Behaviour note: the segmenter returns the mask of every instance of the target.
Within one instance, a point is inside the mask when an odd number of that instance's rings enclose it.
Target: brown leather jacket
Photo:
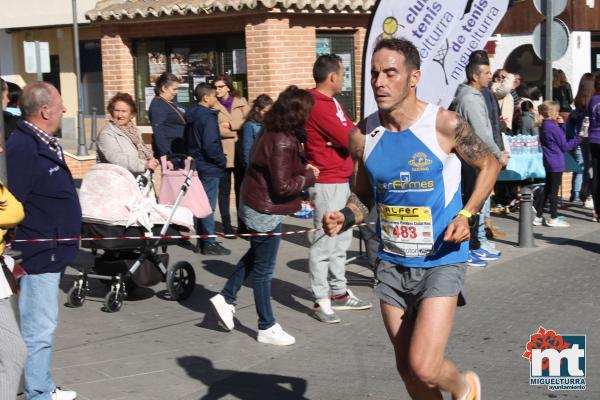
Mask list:
[[[302,205],[300,195],[303,190],[315,183],[316,179],[312,171],[306,169],[306,163],[301,153],[301,146],[296,137],[290,133],[274,132],[263,132],[253,145],[250,155],[250,163],[243,181],[241,190],[245,203],[256,211],[267,214],[287,215],[298,211]]]

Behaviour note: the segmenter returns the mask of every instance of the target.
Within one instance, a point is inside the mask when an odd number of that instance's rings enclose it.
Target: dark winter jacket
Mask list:
[[[150,103],[148,114],[153,129],[152,144],[154,154],[157,159],[164,155],[175,154],[181,154],[185,152],[184,132],[186,123],[185,116],[185,110],[175,101],[169,102],[161,97],[156,95]]]
[[[185,131],[185,136],[187,148],[187,154],[195,159],[198,172],[201,177],[219,177],[223,175],[225,171],[227,161],[223,149],[218,122],[218,112],[202,105],[194,104],[186,112],[188,122]]]
[[[63,238],[79,237],[81,233],[81,209],[72,176],[65,162],[60,160],[56,154],[48,147],[24,121],[20,120],[17,124],[17,128],[12,134],[7,144],[8,188],[22,204],[25,211],[25,219],[16,228],[16,239]],[[23,265],[28,274],[35,274],[63,272],[68,265],[72,263],[79,250],[79,241],[60,242],[50,241],[37,243],[15,243],[14,248],[22,252]]]

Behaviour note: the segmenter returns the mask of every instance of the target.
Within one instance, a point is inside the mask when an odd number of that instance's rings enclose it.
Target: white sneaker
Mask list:
[[[585,200],[584,205],[584,207],[587,209],[593,209],[594,207],[594,205],[593,198],[589,197]]]
[[[54,400],[72,400],[76,399],[77,395],[75,391],[61,389],[60,387],[56,387],[52,393],[51,394],[51,399]]]
[[[543,217],[534,217],[533,221],[533,225],[535,226],[539,226],[543,225],[544,220]]]
[[[559,218],[554,218],[556,219],[550,219],[546,221],[546,226],[551,227],[570,227],[570,224],[564,220]]]
[[[286,346],[291,345],[295,343],[295,338],[284,331],[280,325],[281,324],[276,323],[268,329],[258,331],[257,341],[261,343],[276,345],[281,346]]]
[[[342,321],[340,319],[331,307],[331,300],[328,298],[325,299],[322,299],[316,302],[313,308],[312,316],[316,319],[322,322],[329,323],[338,323]]]
[[[232,305],[227,303],[224,298],[221,294],[217,294],[210,299],[210,301],[219,320],[223,324],[225,328],[229,331],[233,330],[234,326],[234,321],[235,307]]]

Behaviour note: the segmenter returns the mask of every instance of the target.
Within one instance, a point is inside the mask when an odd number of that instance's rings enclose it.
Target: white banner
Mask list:
[[[365,63],[363,69],[363,115],[367,116],[378,109],[375,101],[370,82],[371,56],[376,43],[380,38],[404,38],[412,41],[419,50],[421,61],[421,69],[435,59],[439,58],[438,49],[444,42],[449,33],[457,27],[464,12],[468,0],[441,0],[437,1],[421,0],[400,1],[396,0],[380,0],[374,9],[370,27],[367,36],[367,49],[364,57]]]
[[[418,89],[418,97],[423,100],[446,107],[448,107],[454,97],[457,86],[466,80],[465,70],[469,56],[473,51],[483,49],[488,40],[495,30],[507,10],[508,0],[474,0],[469,13],[465,14],[458,25],[453,29],[440,47],[435,58],[421,67],[422,74]]]

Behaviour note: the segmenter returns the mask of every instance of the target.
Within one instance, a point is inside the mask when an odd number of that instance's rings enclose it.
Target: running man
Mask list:
[[[462,296],[468,251],[469,223],[492,190],[500,165],[488,148],[461,117],[454,113],[416,99],[416,88],[420,78],[420,60],[418,50],[411,42],[401,39],[387,39],[377,43],[372,57],[371,80],[379,111],[359,123],[350,135],[350,149],[355,165],[353,191],[345,209],[324,213],[323,226],[326,233],[333,236],[366,219],[371,208],[377,205],[379,213],[378,231],[380,242],[376,294],[379,298],[384,322],[395,351],[397,368],[411,397],[418,400],[442,399],[442,391],[451,393],[453,399],[481,399],[481,389],[478,376],[473,372],[460,373],[456,366],[444,356],[457,306],[465,304]],[[480,171],[473,194],[463,207],[460,188],[461,166],[457,154]]]

